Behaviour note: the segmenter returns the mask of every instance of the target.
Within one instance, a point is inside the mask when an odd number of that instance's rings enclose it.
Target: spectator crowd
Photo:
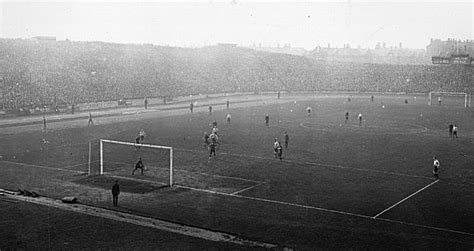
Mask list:
[[[454,92],[472,92],[472,87],[474,67],[457,65],[447,66],[423,65],[398,65],[319,61],[301,56],[256,51],[238,47],[214,46],[198,48],[181,48],[161,46],[105,43],[100,42],[40,41],[17,39],[0,39],[1,88],[4,108],[9,109],[29,108],[136,98],[153,97],[169,97],[205,93],[283,91],[314,91],[413,92],[445,91]]]

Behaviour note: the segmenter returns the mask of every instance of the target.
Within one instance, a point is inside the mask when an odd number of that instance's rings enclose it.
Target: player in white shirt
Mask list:
[[[274,152],[275,158],[279,158],[281,162],[282,160],[282,147],[280,143],[276,137],[274,140],[273,148],[274,146]]]
[[[139,134],[138,132],[140,143],[143,144],[144,142],[144,141],[146,134],[144,130],[145,129],[140,129]]]
[[[457,140],[458,137],[457,135],[458,129],[458,128],[456,124],[454,124],[453,126],[452,133],[453,140],[455,136]]]
[[[358,115],[359,125],[363,124],[362,123],[362,118],[363,120],[362,115],[360,112]]]
[[[433,164],[433,174],[436,179],[439,179],[438,172],[439,166],[440,168],[440,163],[436,156],[432,159],[434,159]]]
[[[312,108],[308,106],[306,109],[307,113],[307,116],[311,116],[311,114]]]
[[[209,136],[209,160],[210,160],[212,156],[216,157],[216,150],[218,142],[218,138],[217,134],[213,133]]]
[[[227,114],[226,118],[227,124],[231,124],[231,115],[229,114]]]
[[[217,134],[218,132],[218,128],[217,127],[213,127],[211,131],[211,134]]]

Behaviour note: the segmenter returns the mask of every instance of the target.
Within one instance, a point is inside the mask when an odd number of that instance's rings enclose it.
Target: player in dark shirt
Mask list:
[[[269,124],[269,116],[267,113],[265,116],[265,123],[267,127]]]
[[[137,162],[133,171],[132,170],[132,175],[134,175],[134,172],[138,169],[142,170],[141,171],[142,176],[143,175],[144,167],[144,165],[141,158],[140,158],[138,162]]]
[[[204,132],[204,138],[203,136],[204,142],[204,148],[207,148],[209,144],[209,134],[208,136],[207,132]]]

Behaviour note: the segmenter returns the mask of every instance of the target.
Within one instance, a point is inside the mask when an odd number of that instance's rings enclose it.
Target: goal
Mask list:
[[[155,182],[164,183],[172,187],[173,185],[173,148],[168,146],[163,146],[147,144],[141,144],[104,139],[100,139],[100,175],[109,175],[126,178],[132,178],[132,171],[139,159],[141,159],[145,167],[144,175],[141,175],[141,170],[136,171],[136,178]]]
[[[471,103],[471,97],[472,96],[467,93],[461,92],[429,92],[428,103],[431,106],[437,104],[435,105],[440,105],[459,106],[470,107]]]

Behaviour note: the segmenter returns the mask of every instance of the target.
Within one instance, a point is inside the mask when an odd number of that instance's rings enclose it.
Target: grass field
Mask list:
[[[213,114],[209,116],[205,105],[192,114],[186,109],[165,112],[152,111],[131,116],[102,118],[95,126],[85,127],[74,121],[59,123],[44,132],[33,126],[2,134],[0,188],[32,190],[49,197],[77,196],[81,203],[135,214],[232,234],[247,239],[256,240],[296,249],[329,248],[380,249],[472,249],[474,245],[474,154],[474,111],[462,107],[463,101],[445,98],[442,105],[428,106],[426,97],[377,95],[372,103],[368,95],[354,95],[349,103],[346,95],[292,95],[278,100],[274,97],[262,96],[237,105],[215,107]],[[168,153],[164,150],[137,150],[132,146],[104,145],[104,171],[108,174],[88,176],[88,142],[92,142],[91,171],[97,175],[99,168],[98,138],[132,142],[141,127],[147,132],[146,143],[174,147],[174,188],[166,187],[169,177]],[[202,137],[215,119],[218,123],[220,142],[216,158],[209,161]],[[285,130],[290,134],[289,148],[283,150],[283,162],[274,158],[272,144],[276,136],[282,141]],[[110,187],[116,178],[121,185],[122,192],[118,209],[111,206]],[[144,175],[130,174],[139,155],[147,167]],[[439,182],[432,178],[432,156],[437,156],[441,163]],[[459,139],[453,139],[447,134],[449,121],[459,126]],[[150,245],[137,241],[136,248],[150,249]],[[232,124],[225,124],[226,113],[232,114]],[[356,120],[359,111],[364,115],[362,125]],[[314,109],[310,117],[304,111],[309,105]],[[270,115],[269,127],[264,122],[265,113]],[[344,111],[350,112],[350,120],[345,122]],[[225,249],[223,244],[216,244],[215,249]],[[197,249],[213,247],[207,243]],[[182,249],[188,249],[192,244],[183,244]]]

